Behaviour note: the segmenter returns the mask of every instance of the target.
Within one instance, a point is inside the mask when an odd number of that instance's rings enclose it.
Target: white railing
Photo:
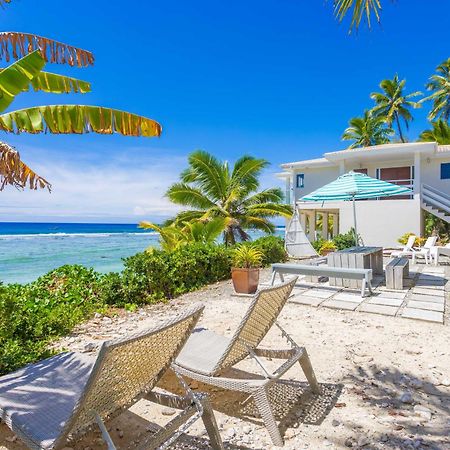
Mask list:
[[[431,186],[422,183],[421,193],[422,197],[422,201],[430,205],[434,208],[443,211],[448,214],[450,214],[450,196],[447,194]]]

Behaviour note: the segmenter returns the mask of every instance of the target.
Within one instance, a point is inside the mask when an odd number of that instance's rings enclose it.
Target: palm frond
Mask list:
[[[262,170],[270,164],[265,159],[259,159],[246,155],[245,155],[236,161],[231,177],[231,187],[232,189],[239,185],[247,193],[258,189],[259,185],[259,180],[258,178]]]
[[[283,200],[284,196],[283,191],[279,188],[269,188],[271,189],[266,189],[255,194],[249,197],[242,202],[242,207],[247,207],[256,204],[271,202],[275,203],[279,203]]]
[[[51,184],[45,179],[34,172],[31,168],[21,161],[19,152],[5,143],[0,142],[0,191],[4,189],[7,184],[22,189],[28,186],[30,189],[47,188],[50,192],[51,188]]]
[[[49,93],[54,93],[58,94],[63,93],[87,93],[91,91],[91,85],[89,82],[53,73],[41,71],[31,81],[31,85],[34,91],[41,91]]]
[[[0,130],[18,134],[25,132],[33,134],[47,132],[55,134],[80,134],[92,132],[103,134],[112,134],[116,132],[125,136],[140,136],[149,137],[160,136],[162,129],[161,125],[154,120],[126,112],[104,107],[80,105],[49,105],[28,108],[0,115]]]
[[[286,204],[262,203],[258,204],[255,204],[249,207],[247,211],[251,216],[268,217],[283,216],[287,218],[292,218],[293,210],[291,206]]]
[[[371,15],[374,14],[377,21],[380,22],[380,12],[382,8],[379,0],[334,0],[334,9],[335,15],[341,22],[352,8],[350,29],[359,27],[362,19],[365,15],[370,29],[371,23]]]
[[[91,52],[75,47],[44,37],[28,33],[14,32],[0,32],[0,59],[4,59],[8,62],[12,59],[17,60],[39,49],[46,62],[62,64],[67,64],[71,66],[86,67],[94,63],[94,57]]]
[[[440,145],[450,145],[450,125],[444,120],[441,119],[431,123],[433,129],[428,129],[423,131],[420,135],[418,140],[421,142],[436,142]]]
[[[16,95],[26,90],[32,80],[41,70],[44,66],[45,62],[41,55],[38,51],[31,53],[7,67],[0,72],[0,111],[4,111],[12,102]]]
[[[174,203],[200,209],[205,209],[215,207],[215,203],[210,200],[199,188],[192,187],[185,183],[174,183],[168,190],[166,194],[169,199]]]

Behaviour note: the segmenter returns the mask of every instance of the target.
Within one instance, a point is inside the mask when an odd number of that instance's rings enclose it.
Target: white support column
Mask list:
[[[285,200],[286,204],[291,204],[291,179],[290,177],[286,177],[285,180]]]
[[[315,236],[316,228],[316,212],[314,211],[308,213],[309,234],[309,239],[311,242],[316,240],[316,234]]]
[[[333,237],[339,234],[339,215],[338,213],[334,213],[332,214],[333,220]]]
[[[326,240],[328,240],[328,219],[329,215],[328,212],[323,212],[322,215],[322,238]]]
[[[307,219],[307,216],[305,212],[301,212],[300,210],[300,222],[303,230],[306,234]]]
[[[418,198],[420,197],[421,189],[421,157],[420,153],[416,152],[414,156],[414,179],[413,184],[414,198]]]

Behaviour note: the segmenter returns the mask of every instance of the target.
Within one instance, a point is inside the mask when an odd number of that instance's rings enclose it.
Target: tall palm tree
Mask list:
[[[25,132],[33,134],[47,132],[55,134],[80,134],[92,132],[103,134],[118,133],[127,136],[160,136],[161,126],[153,120],[126,112],[105,107],[86,105],[61,105],[39,106],[9,112],[5,112],[18,94],[31,90],[57,94],[66,93],[75,93],[84,94],[91,91],[90,83],[70,77],[43,71],[46,62],[81,67],[86,67],[94,63],[94,58],[91,52],[33,34],[12,32],[0,32],[0,60],[16,60],[5,68],[0,69],[0,131],[17,134]],[[20,188],[27,186],[35,188],[51,187],[44,178],[40,177],[21,161],[19,153],[3,142],[0,146],[0,189],[9,183]]]
[[[401,126],[401,118],[408,130],[409,128],[409,122],[413,120],[410,108],[417,108],[421,106],[418,102],[411,101],[412,98],[421,95],[420,90],[406,95],[404,91],[406,80],[399,80],[397,73],[392,80],[388,79],[381,81],[380,85],[382,93],[375,92],[370,95],[376,104],[372,110],[372,113],[375,117],[382,118],[390,128],[395,122],[400,139],[403,143],[405,140]]]
[[[385,122],[382,118],[374,117],[370,111],[364,110],[364,117],[357,117],[350,119],[348,128],[344,132],[342,136],[342,140],[351,140],[354,142],[348,147],[351,148],[366,147],[383,144],[390,142],[389,138],[394,132],[391,127],[387,127]]]
[[[428,91],[432,91],[432,94],[420,101],[423,102],[430,100],[433,101],[433,106],[428,116],[429,120],[433,120],[436,118],[441,118],[448,122],[450,118],[450,58],[441,63],[436,69],[437,74],[432,75],[429,82],[427,83],[426,88]]]
[[[207,222],[218,217],[223,218],[223,235],[225,244],[233,244],[237,241],[248,240],[249,236],[245,230],[256,229],[271,233],[275,231],[275,226],[269,219],[276,216],[290,217],[293,209],[288,205],[282,204],[283,196],[281,189],[275,188],[259,190],[259,177],[263,169],[269,165],[267,161],[249,156],[242,156],[231,168],[227,161],[222,162],[209,153],[199,150],[190,154],[188,159],[189,167],[180,175],[180,181],[172,185],[167,192],[168,198],[174,203],[189,207],[189,210],[180,213],[167,224],[181,224],[189,222]]]
[[[421,142],[436,142],[441,145],[450,145],[450,127],[447,121],[440,119],[431,123],[433,129],[428,129],[423,131],[420,135],[418,140]]]
[[[379,23],[380,21],[380,12],[382,8],[380,0],[334,0],[333,4],[336,17],[341,21],[342,21],[349,11],[353,9],[351,13],[351,22],[350,29],[354,28],[358,28],[363,17],[365,16],[367,20],[370,29],[371,23],[372,12]]]

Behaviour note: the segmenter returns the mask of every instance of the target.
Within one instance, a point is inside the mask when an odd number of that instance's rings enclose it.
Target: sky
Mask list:
[[[24,161],[53,184],[52,192],[19,191],[9,186],[0,195],[0,221],[105,222],[133,223],[143,220],[159,221],[178,211],[163,195],[186,165],[187,154],[201,148],[231,163],[244,154],[268,159],[272,166],[262,175],[261,186],[268,187],[281,184],[274,175],[281,163],[319,157],[325,152],[343,149],[349,144],[340,139],[349,119],[371,107],[370,93],[379,90],[379,82],[396,74],[407,80],[406,92],[421,90],[437,65],[449,56],[450,0],[383,0],[382,25],[374,24],[370,30],[364,23],[357,32],[348,33],[349,22],[340,23],[333,17],[332,0],[186,1],[177,0],[125,2],[116,0],[76,1],[47,0],[36,5],[33,0],[14,0],[0,12],[2,29],[35,33],[92,51],[96,57],[94,66],[84,69],[48,64],[45,69],[92,82],[92,93],[81,95],[25,93],[18,97],[8,110],[46,104],[73,103],[107,106],[132,112],[157,120],[164,127],[161,138],[139,138],[90,134],[81,136],[36,135],[5,135],[0,138],[19,150]],[[427,106],[413,112],[415,119],[406,135],[413,141],[426,126]]]

